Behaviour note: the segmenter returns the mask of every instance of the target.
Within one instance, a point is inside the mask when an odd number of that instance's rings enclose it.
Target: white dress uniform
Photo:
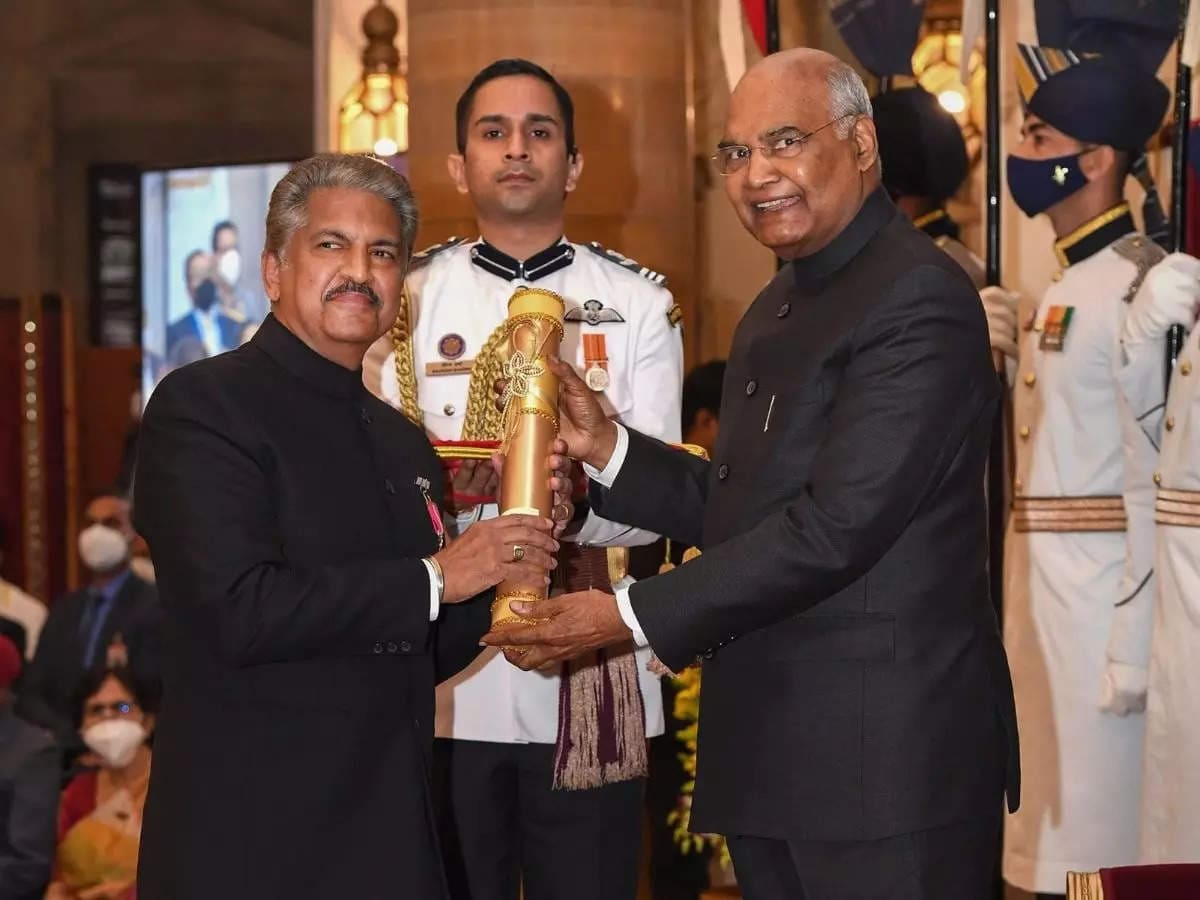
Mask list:
[[[679,440],[683,356],[677,308],[661,276],[595,244],[577,245],[563,240],[521,263],[483,242],[452,240],[417,255],[406,283],[418,402],[424,426],[434,440],[461,440],[467,411],[471,361],[506,318],[508,300],[519,285],[549,289],[565,298],[567,310],[561,356],[585,374],[584,335],[602,335],[607,362],[607,380],[600,400],[611,416],[641,432],[672,442]],[[437,687],[437,737],[500,743],[555,743],[557,737],[560,677],[557,673],[527,672],[511,666],[495,648],[485,651],[470,668]],[[387,335],[371,348],[364,363],[364,378],[370,390],[395,407],[404,408],[392,340]],[[659,535],[605,520],[590,512],[575,540],[588,545],[630,547],[653,543]],[[662,691],[657,677],[646,670],[650,650],[640,648],[636,655],[648,737],[663,734]],[[484,519],[498,515],[496,504],[487,504],[478,512]]]
[[[1193,328],[1172,375],[1165,411],[1147,418],[1148,427],[1161,426],[1161,450],[1156,478],[1159,484],[1156,507],[1155,588],[1147,709],[1141,826],[1141,862],[1147,864],[1200,861],[1200,608],[1200,328]],[[1135,402],[1162,404],[1165,371],[1163,342],[1157,341],[1140,346],[1131,359],[1132,377],[1126,380],[1126,391]]]
[[[1158,448],[1144,407],[1131,408],[1119,385],[1128,376],[1120,345],[1121,325],[1138,283],[1162,251],[1134,230],[1127,205],[1122,204],[1055,245],[1064,268],[1034,310],[1024,310],[1013,401],[1015,459],[1013,511],[1006,536],[1004,636],[1013,676],[1020,736],[1023,783],[1021,809],[1006,821],[1003,874],[1007,882],[1029,891],[1063,893],[1067,872],[1136,863],[1144,718],[1140,715],[1119,716],[1100,709],[1107,663],[1116,662],[1144,669],[1148,662],[1152,585],[1154,473]]]

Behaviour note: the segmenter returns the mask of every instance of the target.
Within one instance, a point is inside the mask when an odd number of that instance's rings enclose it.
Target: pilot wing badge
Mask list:
[[[598,299],[588,299],[582,306],[569,310],[564,317],[565,321],[578,322],[585,322],[589,325],[594,327],[607,323],[621,323],[625,322],[624,318],[614,309],[607,307]]]

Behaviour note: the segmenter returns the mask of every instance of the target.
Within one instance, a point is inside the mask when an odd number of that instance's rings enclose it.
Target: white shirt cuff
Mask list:
[[[616,443],[609,460],[603,470],[597,470],[584,462],[583,468],[589,479],[595,481],[605,487],[611,487],[623,466],[629,448],[629,439],[627,430],[619,423],[614,423],[617,431]]]
[[[429,581],[429,597],[430,601],[429,612],[429,621],[436,621],[439,615],[440,607],[437,584],[437,575],[432,563],[427,559],[422,558],[422,562],[427,570]]]
[[[647,647],[649,643],[632,608],[629,593],[629,586],[615,588],[615,598],[620,616],[625,625],[631,630],[636,647]]]

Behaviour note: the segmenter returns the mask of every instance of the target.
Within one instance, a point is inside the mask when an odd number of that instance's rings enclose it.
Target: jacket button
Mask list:
[[[715,649],[707,649],[702,655],[703,659],[709,660],[713,659],[715,655]]]
[[[384,651],[384,645],[380,642],[376,642],[373,646],[372,650],[374,654],[382,654]]]
[[[756,392],[757,388],[757,381],[754,379],[749,379],[746,385],[745,392],[747,396],[752,396]]]
[[[412,651],[412,646],[410,642],[406,641],[402,641],[399,645],[399,649],[401,653],[408,653]]]
[[[394,642],[388,642],[386,646],[388,654],[395,654],[398,650],[398,645]]]
[[[729,466],[726,464],[721,464],[718,469],[717,474],[719,480],[724,480],[728,477],[729,473]]]
[[[361,411],[361,420],[363,424],[370,425],[372,422],[372,417],[364,407]]]
[[[390,479],[385,479],[384,484],[385,491],[389,494],[393,495],[397,492],[393,483]]]
[[[448,417],[453,417],[456,412],[456,407],[452,404],[448,403],[444,405],[443,411],[444,415]]]
[[[1174,417],[1168,416],[1165,423],[1165,427],[1167,431],[1173,430],[1175,423]]]
[[[782,318],[786,317],[790,312],[790,302],[784,302],[779,308],[777,313],[777,317]]]

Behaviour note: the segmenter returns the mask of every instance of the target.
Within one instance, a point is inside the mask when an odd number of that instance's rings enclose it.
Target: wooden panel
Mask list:
[[[131,424],[130,397],[140,386],[140,350],[124,348],[99,348],[90,346],[81,348],[76,356],[78,411],[77,421],[79,456],[79,501],[81,505],[97,493],[112,488],[118,476],[126,434]]]

